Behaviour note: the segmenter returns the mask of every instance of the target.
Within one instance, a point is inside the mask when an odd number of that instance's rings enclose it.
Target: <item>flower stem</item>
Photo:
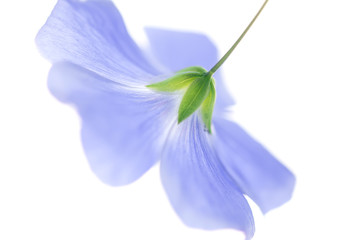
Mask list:
[[[214,65],[208,73],[209,74],[211,75],[214,74],[227,59],[231,54],[236,47],[246,34],[253,24],[264,8],[268,1],[269,0],[265,0],[265,1],[262,6],[249,24],[240,36],[232,46],[222,58]]]

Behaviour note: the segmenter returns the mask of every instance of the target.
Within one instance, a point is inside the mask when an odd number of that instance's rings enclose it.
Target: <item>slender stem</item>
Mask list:
[[[231,54],[236,47],[246,34],[257,18],[260,14],[264,8],[268,1],[269,0],[265,0],[265,1],[262,6],[249,24],[237,40],[233,45],[221,59],[214,65],[208,73],[209,74],[211,75],[214,74],[227,59]]]

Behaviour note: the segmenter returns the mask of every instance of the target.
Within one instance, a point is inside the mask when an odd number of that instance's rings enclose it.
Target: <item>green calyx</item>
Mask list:
[[[189,67],[181,70],[177,72],[171,77],[163,81],[152,84],[147,86],[147,87],[156,91],[165,92],[172,92],[180,90],[186,90],[183,96],[179,107],[178,114],[178,123],[180,123],[186,119],[193,114],[196,110],[200,108],[201,116],[207,129],[210,134],[211,132],[211,121],[213,109],[215,101],[215,88],[214,84],[215,80],[213,79],[212,74],[209,74],[203,67]]]
[[[180,104],[178,112],[178,123],[180,123],[187,118],[198,109],[202,105],[209,94],[210,90],[210,82],[212,81],[212,77],[206,74],[202,76],[204,77],[200,77],[194,80],[188,88],[185,93]]]
[[[207,71],[203,68],[194,66],[196,67],[189,67],[176,72],[173,76],[163,81],[148,85],[146,87],[150,88],[157,91],[166,92],[172,92],[183,89],[187,87],[196,79],[203,76]]]

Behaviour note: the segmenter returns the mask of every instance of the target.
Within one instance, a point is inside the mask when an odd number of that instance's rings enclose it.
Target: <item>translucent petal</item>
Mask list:
[[[89,161],[91,168],[102,181],[111,185],[120,185],[127,184],[137,179],[152,166],[159,158],[159,154],[164,142],[165,134],[170,121],[168,117],[172,116],[174,120],[177,114],[173,101],[173,95],[157,95],[144,87],[136,92],[125,90],[117,84],[89,71],[75,65],[67,63],[59,63],[54,65],[50,72],[48,82],[50,91],[61,101],[75,105],[82,120],[82,140],[85,153]]]
[[[127,32],[122,17],[112,2],[107,0],[100,1],[92,0],[87,1],[71,0],[59,0],[44,26],[40,30],[36,38],[36,42],[40,51],[45,57],[54,62],[68,61],[74,63],[94,72],[104,77],[126,85],[143,84],[147,82],[150,74],[157,74],[157,72],[147,61],[137,46]]]
[[[242,193],[236,184],[228,174],[212,147],[212,135],[208,134],[196,113],[178,125],[175,123],[168,136],[160,164],[162,182],[167,193],[170,201],[178,214],[187,226],[205,229],[211,229],[232,228],[240,230],[246,234],[247,238],[251,238],[254,232],[254,226],[252,214],[248,204]]]
[[[211,42],[209,38],[202,34],[196,33],[173,31],[154,28],[146,28],[146,32],[148,36],[151,45],[151,49],[153,53],[160,62],[160,63],[168,68],[172,71],[177,71],[186,67],[193,66],[201,66],[208,70],[218,61],[218,54],[215,45]],[[230,95],[222,79],[219,71],[215,73],[214,77],[216,81],[217,99],[215,107],[219,111],[230,105],[234,104],[234,101]]]
[[[264,213],[283,204],[290,199],[294,188],[295,180],[294,175],[262,146],[250,136],[238,125],[230,121],[218,118],[213,120],[215,131],[214,143],[217,153],[225,167],[240,187],[250,198],[256,202]]]

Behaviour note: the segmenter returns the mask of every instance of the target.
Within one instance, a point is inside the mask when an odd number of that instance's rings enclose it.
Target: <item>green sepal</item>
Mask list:
[[[168,92],[172,92],[188,87],[195,79],[203,76],[206,72],[207,71],[203,68],[194,66],[196,67],[189,67],[176,72],[173,76],[163,81],[148,85],[146,87],[150,88],[157,91]]]
[[[195,72],[204,74],[207,73],[207,70],[202,67],[198,66],[190,66],[192,67],[188,67],[180,70],[175,73],[191,72]]]
[[[180,123],[188,117],[198,109],[204,101],[207,96],[209,92],[210,87],[209,86],[212,79],[211,75],[206,74],[201,77],[194,80],[188,88],[183,97],[178,111],[178,123]]]
[[[200,110],[201,116],[209,133],[213,132],[211,130],[212,116],[215,102],[216,96],[215,83],[213,79],[212,79],[210,83],[210,87],[209,92],[207,96],[201,106]]]

